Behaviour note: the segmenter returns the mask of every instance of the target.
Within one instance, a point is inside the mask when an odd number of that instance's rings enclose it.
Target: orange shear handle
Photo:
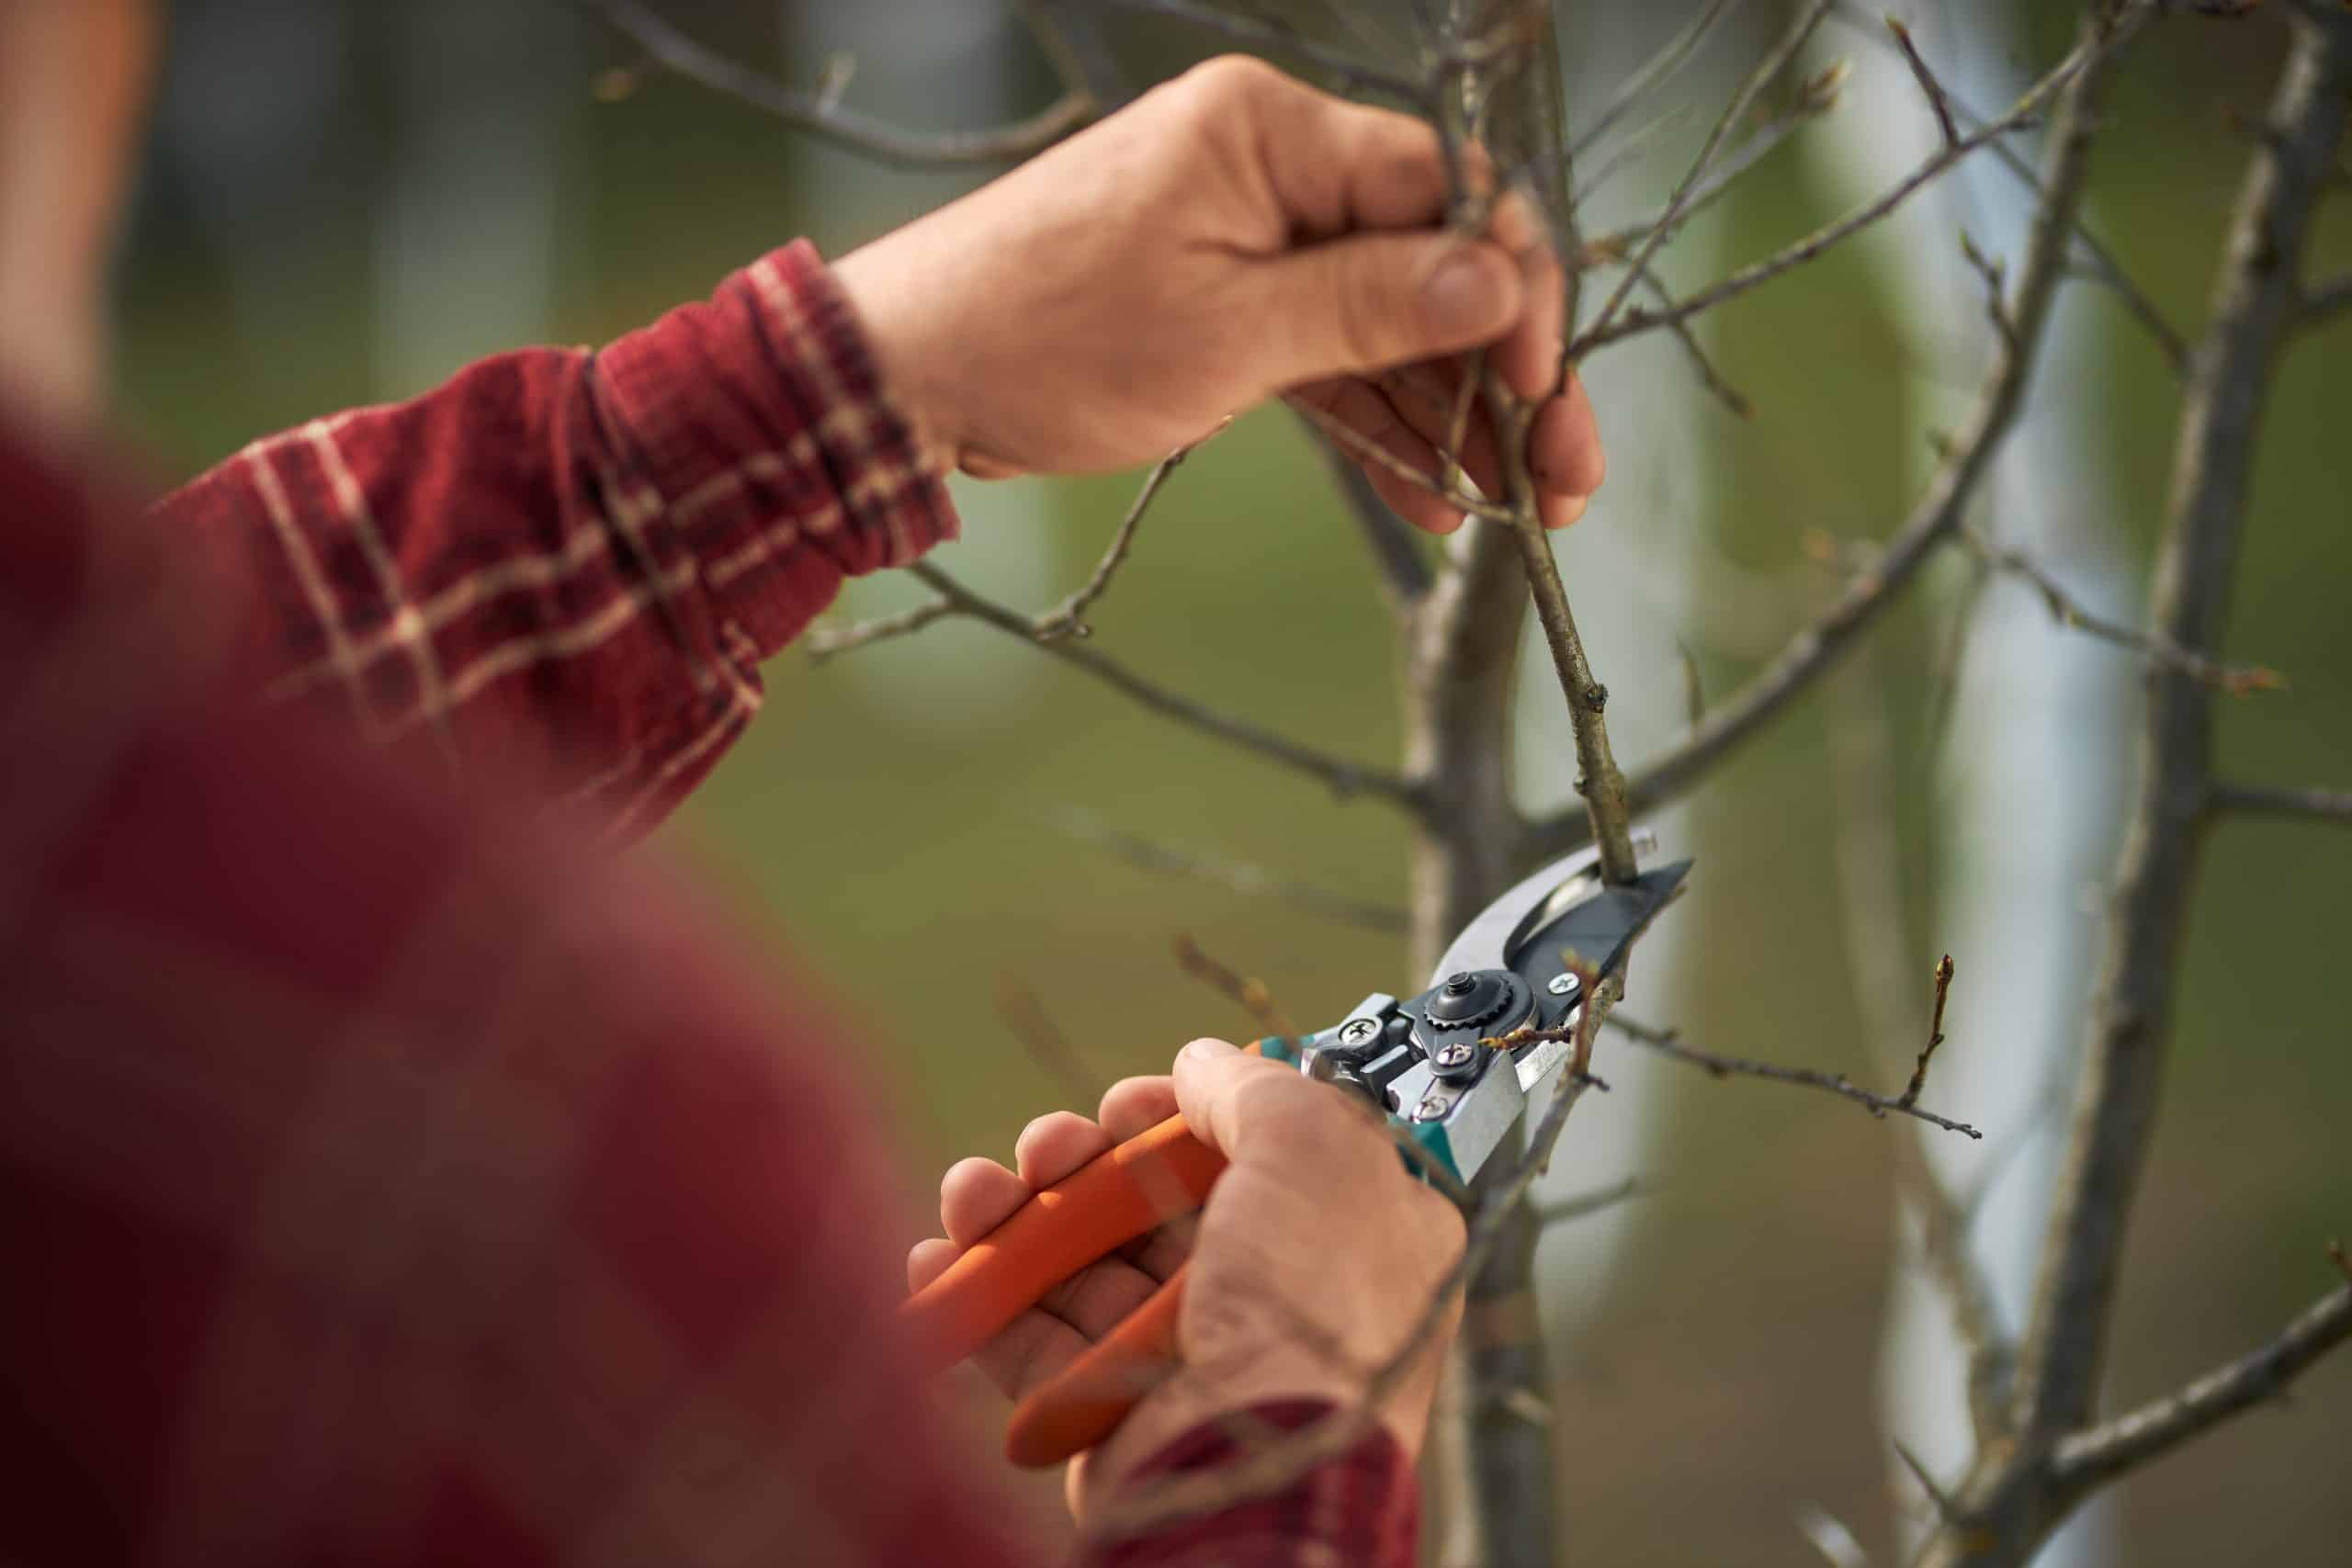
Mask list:
[[[912,1335],[923,1375],[934,1375],[967,1359],[1055,1287],[1117,1247],[1201,1205],[1227,1161],[1192,1135],[1177,1115],[1102,1155],[1061,1181],[1036,1193],[1002,1224],[959,1257],[940,1277],[900,1304],[899,1319]]]

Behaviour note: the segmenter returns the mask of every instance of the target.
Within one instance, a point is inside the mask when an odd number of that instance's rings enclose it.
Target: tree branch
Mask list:
[[[2097,123],[2098,91],[2117,51],[2151,15],[2143,3],[2125,7],[2104,33],[2095,32],[2020,103],[2030,107],[2053,83],[2059,95],[2042,194],[2007,306],[2015,338],[1998,344],[1970,415],[1949,445],[1927,490],[1883,551],[1874,572],[1850,585],[1823,615],[1797,635],[1770,663],[1728,700],[1716,704],[1682,740],[1627,779],[1629,810],[1638,817],[1685,793],[1811,685],[1877,620],[1956,528],[2019,412],[2063,268],[2082,193]],[[1539,824],[1530,835],[1529,858],[1553,857],[1589,840],[1585,826],[1570,812]]]
[[[1220,713],[1156,683],[1078,638],[1041,635],[1041,618],[1029,617],[978,594],[936,566],[922,560],[903,570],[936,591],[938,600],[906,614],[808,641],[813,657],[823,658],[955,615],[980,621],[1079,669],[1162,716],[1322,782],[1340,795],[1364,794],[1417,813],[1422,808],[1419,791],[1404,777],[1371,765],[1332,756],[1249,721]]]
[[[2069,1435],[2057,1444],[2050,1459],[2055,1484],[2064,1491],[2081,1495],[2151,1461],[2247,1408],[2283,1394],[2297,1376],[2352,1335],[2352,1281],[2313,1303],[2270,1342],[2211,1371],[2180,1389],[2097,1427]],[[2352,1277],[2340,1247],[2329,1248],[2339,1268]]]
[[[1734,93],[1687,173],[1672,191],[1662,213],[1632,257],[1629,271],[1606,299],[1590,326],[1578,335],[1583,346],[1570,348],[1570,359],[1579,359],[1609,332],[1637,278],[1681,219],[1698,184],[1708,172],[1724,141],[1762,91],[1793,59],[1827,12],[1834,0],[1812,0],[1781,41],[1759,61]]]
[[[1210,883],[1246,897],[1265,897],[1305,912],[1385,935],[1403,935],[1409,922],[1404,909],[1358,898],[1277,874],[1251,863],[1177,848],[1118,828],[1090,812],[1071,810],[1054,813],[1048,819],[1054,827],[1144,871]]]
[[[1945,148],[1951,149],[1962,140],[1954,120],[1951,105],[1946,91],[1920,56],[1909,29],[1897,18],[1890,15],[1883,19],[1916,82],[1926,97],[1938,123]]]
[[[1619,321],[1606,312],[1577,338],[1572,353],[1580,359],[1600,348],[1676,320],[1685,320],[1730,300],[1813,259],[1894,212],[1913,195],[1978,148],[2034,120],[2043,105],[2116,42],[2112,35],[2103,40],[2088,40],[2034,85],[2006,114],[1939,150],[1886,192],[1859,209],[1802,238],[1773,255],[1738,270],[1685,299],[1673,312],[1632,310]],[[2126,17],[2143,17],[2144,4],[2124,7]],[[1670,224],[1677,217],[1671,203],[1663,223]],[[2133,30],[2137,23],[2117,28],[2117,32]]]
[[[1393,606],[1408,610],[1427,593],[1433,578],[1419,532],[1390,508],[1358,464],[1330,443],[1318,441],[1349,513],[1360,528]]]
[[[2263,666],[2223,664],[2195,649],[2181,647],[2160,632],[2137,630],[2089,612],[2044,570],[2022,553],[1997,546],[1974,528],[1962,528],[1961,538],[1985,566],[2030,584],[2040,595],[2052,618],[2059,624],[2109,643],[2143,653],[2153,664],[2234,697],[2283,687],[2287,682],[2277,671]]]
[[[671,73],[755,107],[812,134],[889,164],[922,168],[1014,162],[1051,145],[1095,118],[1100,108],[1092,94],[1075,81],[1047,107],[1025,118],[986,130],[931,134],[909,130],[831,102],[828,94],[801,92],[748,68],[697,41],[638,0],[573,0],[643,49],[648,59]]]
[[[2216,783],[2209,793],[2207,806],[2211,812],[2287,816],[2352,827],[2352,791],[2278,786],[2234,783]]]
[[[1619,87],[1590,125],[1576,134],[1569,148],[1573,156],[1581,158],[1627,113],[1664,85],[1690,60],[1715,25],[1739,0],[1712,0],[1700,13]]]
[[[2151,1132],[2200,836],[2195,829],[2208,794],[2213,692],[2177,670],[2153,675],[2140,747],[2141,776],[2110,908],[2093,1021],[2076,1090],[2075,1128],[2055,1194],[2031,1318],[2020,1352],[2019,1428],[2049,1438],[2084,1425],[2098,1392],[2125,1228]],[[2275,133],[2256,152],[2230,229],[2205,339],[2192,358],[2149,615],[2150,626],[2177,648],[2220,645],[2241,544],[2262,400],[2293,313],[2296,268],[2352,97],[2352,15],[2303,13],[2269,122]]]
[[[1893,1111],[1973,1139],[1982,1139],[1983,1133],[1972,1125],[1905,1102],[1904,1097],[1881,1095],[1857,1085],[1844,1074],[1782,1066],[1724,1055],[1683,1043],[1678,1031],[1649,1026],[1613,1014],[1607,1022],[1628,1039],[1669,1058],[1698,1067],[1717,1077],[1739,1076],[1815,1089],[1849,1100],[1864,1107],[1876,1118]],[[1546,1038],[1544,1034],[1521,1032],[1530,1040]],[[1508,1035],[1505,1042],[1518,1043]]]
[[[2352,308],[2352,272],[2316,285],[2302,295],[2299,315],[2299,324],[2306,328],[2316,326],[2340,312]]]
[[[1280,22],[1242,16],[1192,0],[1110,0],[1119,8],[1167,17],[1192,24],[1234,43],[1286,56],[1322,68],[1350,88],[1378,95],[1427,113],[1433,95],[1425,83],[1385,72],[1365,61],[1327,46]]]
[[[1152,468],[1090,579],[1057,606],[1035,619],[1035,637],[1044,641],[1065,637],[1086,637],[1091,634],[1082,618],[1085,611],[1104,593],[1127,554],[1145,514],[1166,480],[1193,449],[1188,446],[1177,449]]]
[[[2073,231],[2093,266],[2084,276],[2110,289],[2128,311],[2150,334],[2176,373],[2186,369],[2188,344],[2146,292],[2128,274],[2111,250],[2083,218],[2077,216]],[[1842,0],[1838,8],[1842,18],[1872,41],[1890,49],[1895,45],[1883,25],[1883,12],[1873,6]],[[2003,141],[1993,141],[1987,149],[1996,162],[2038,197],[2041,195],[2041,181],[2030,163]],[[1949,87],[1942,87],[1944,102],[1961,125],[1973,131],[1983,127],[1988,119],[1952,94]]]

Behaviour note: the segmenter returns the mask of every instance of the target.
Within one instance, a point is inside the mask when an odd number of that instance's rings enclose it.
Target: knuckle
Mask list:
[[[1197,107],[1226,109],[1272,90],[1286,80],[1277,69],[1254,57],[1238,53],[1217,56],[1196,65],[1180,78]]]

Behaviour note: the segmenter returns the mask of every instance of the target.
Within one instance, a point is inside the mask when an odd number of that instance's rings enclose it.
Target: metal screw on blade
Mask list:
[[[1366,1043],[1377,1035],[1381,1027],[1375,1020],[1357,1019],[1349,1021],[1340,1028],[1338,1038],[1342,1044],[1356,1045]]]
[[[1557,996],[1566,996],[1576,990],[1580,983],[1573,973],[1565,973],[1555,977],[1547,986],[1547,990],[1552,994]]]
[[[1415,1109],[1414,1117],[1416,1121],[1426,1122],[1441,1119],[1448,1109],[1448,1103],[1443,1098],[1432,1095],[1420,1101]]]
[[[1446,1066],[1458,1066],[1470,1061],[1476,1049],[1468,1044],[1457,1042],[1443,1045],[1437,1054],[1436,1059],[1440,1065]]]

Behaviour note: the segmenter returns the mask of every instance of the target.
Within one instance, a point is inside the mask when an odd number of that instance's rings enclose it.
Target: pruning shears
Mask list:
[[[1508,891],[1468,923],[1446,950],[1427,989],[1404,998],[1375,992],[1335,1025],[1303,1036],[1263,1038],[1252,1049],[1368,1101],[1420,1150],[1420,1158],[1466,1183],[1505,1144],[1517,1141],[1521,1113],[1571,1058],[1572,1046],[1560,1033],[1575,1025],[1589,987],[1619,972],[1634,940],[1679,892],[1691,863],[1685,860],[1611,886],[1590,849],[1557,860]],[[1189,1133],[1180,1114],[1112,1149],[1040,1192],[899,1308],[926,1374],[944,1371],[969,1356],[1055,1287],[1102,1257],[1203,1203],[1227,1162]],[[1014,1464],[1054,1465],[1105,1438],[1146,1393],[1177,1371],[1176,1325],[1185,1271],[1181,1267],[1144,1304],[1014,1409],[1005,1448]]]

